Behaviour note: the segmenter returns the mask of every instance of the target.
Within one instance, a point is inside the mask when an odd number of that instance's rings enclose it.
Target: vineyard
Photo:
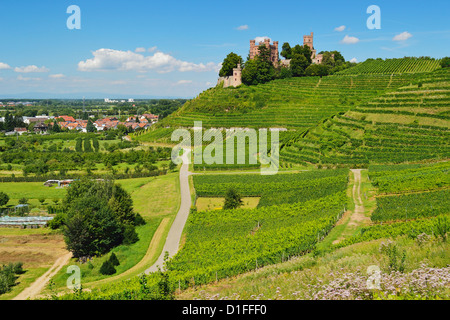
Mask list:
[[[413,73],[430,72],[440,68],[440,61],[432,58],[424,57],[421,58],[409,57],[394,59],[369,59],[361,63],[354,67],[338,72],[341,75],[353,75],[364,74],[368,75],[373,74],[394,74]]]
[[[450,157],[450,119],[448,114],[450,110],[450,71],[443,69],[427,74],[415,74],[413,83],[380,96],[363,105],[355,107],[352,111],[344,112],[331,117],[299,137],[293,139],[287,143],[280,153],[280,160],[283,162],[304,164],[309,163],[317,164],[346,165],[357,167],[367,167],[371,164],[395,164],[432,159],[446,159]]]
[[[299,203],[268,206],[255,209],[238,209],[191,213],[187,225],[185,245],[169,264],[169,269],[180,282],[181,288],[209,282],[259,268],[266,265],[284,261],[295,255],[299,255],[313,250],[316,243],[322,239],[331,229],[343,213],[347,198],[344,191],[314,200]]]
[[[339,170],[323,170],[307,172],[296,174],[279,174],[272,176],[266,176],[257,174],[235,175],[194,175],[194,184],[197,197],[224,197],[228,189],[233,188],[245,197],[261,197],[258,207],[262,207],[279,204],[303,202],[316,199],[345,190],[348,183],[348,169],[341,169]]]
[[[425,191],[430,191],[450,186],[450,162],[441,162],[443,163],[429,164],[423,164],[396,166],[379,166],[375,165],[370,167],[370,177],[372,181],[372,184],[378,188],[380,194],[416,192]]]
[[[440,190],[442,191],[427,192],[395,196],[390,196],[377,198],[377,208],[372,215],[372,221],[377,222],[396,220],[404,220],[427,217],[437,216],[446,212],[448,212],[448,208],[450,208],[450,190]]]
[[[450,230],[450,184],[449,173],[450,165],[447,161],[442,163],[425,164],[378,165],[370,166],[369,175],[373,185],[378,187],[378,195],[376,199],[376,207],[371,217],[372,225],[361,229],[359,233],[339,243],[336,247],[341,247],[360,242],[383,238],[395,238],[401,235],[405,235],[414,238],[423,233],[430,235],[438,234],[443,230]]]

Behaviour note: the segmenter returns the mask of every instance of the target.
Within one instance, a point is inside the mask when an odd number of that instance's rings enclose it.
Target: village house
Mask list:
[[[27,132],[27,128],[14,128],[14,133],[21,135],[22,135],[22,134]]]

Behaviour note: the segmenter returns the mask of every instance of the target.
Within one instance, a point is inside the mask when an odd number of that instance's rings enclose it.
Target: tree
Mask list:
[[[100,273],[104,275],[111,275],[117,272],[113,265],[109,260],[108,260],[104,262],[100,268]]]
[[[114,252],[112,253],[111,254],[111,255],[109,259],[110,263],[114,266],[116,266],[120,265],[120,263],[117,257]]]
[[[313,64],[306,68],[305,72],[306,76],[321,76],[319,77],[325,76],[329,74],[329,69],[327,66],[323,65],[322,65]]]
[[[269,48],[262,44],[259,47],[259,53],[257,57],[256,58],[258,65],[258,78],[260,79],[259,83],[263,83],[274,79],[275,69],[273,64],[271,60],[271,52]]]
[[[239,207],[243,204],[243,202],[240,195],[235,189],[232,188],[228,190],[225,196],[225,200],[224,204],[223,209],[227,210],[228,209],[235,209]]]
[[[440,64],[442,68],[446,68],[450,67],[450,57],[445,57],[442,59],[441,60]]]
[[[290,67],[282,67],[279,69],[278,78],[280,79],[291,78],[293,75],[292,71]]]
[[[333,59],[332,53],[328,52],[324,52],[323,55],[323,57],[322,64],[331,67],[329,68],[333,68],[334,67],[336,63],[334,57]]]
[[[292,57],[292,48],[291,48],[289,43],[285,42],[282,46],[282,50],[280,54],[280,55],[286,59],[291,59]]]
[[[292,58],[290,64],[291,71],[293,76],[296,77],[304,76],[306,68],[310,65],[308,61],[304,55],[296,52],[297,53],[293,53]]]
[[[68,189],[66,196],[63,202],[63,206],[66,217],[64,223],[63,231],[65,240],[68,250],[72,252],[75,257],[87,256],[103,254],[124,241],[125,235],[125,229],[130,236],[133,232],[136,216],[133,211],[131,198],[129,194],[125,192],[123,188],[109,180],[99,181],[91,181],[88,177],[74,182]]]
[[[135,218],[135,214],[133,210],[133,202],[130,195],[118,184],[114,184],[112,188],[112,194],[109,200],[108,204],[111,209],[121,224],[133,224]]]
[[[14,119],[13,115],[8,111],[5,115],[4,118],[4,129],[7,131],[11,131],[13,130],[15,126]]]
[[[172,161],[170,161],[169,166],[169,170],[172,171],[176,169],[177,167],[177,165]]]
[[[227,55],[222,64],[222,67],[219,73],[219,77],[224,77],[233,75],[233,68],[236,68],[238,64],[242,64],[243,61],[241,56],[238,55],[232,52]]]
[[[86,131],[91,133],[92,132],[96,132],[97,130],[96,128],[90,119],[89,119],[87,124],[86,127]]]
[[[63,231],[67,249],[73,253],[74,257],[90,256],[95,255],[100,255],[105,253],[122,242],[123,238],[123,230],[113,213],[107,206],[105,202],[95,197],[91,196],[77,200],[68,212],[65,221]]]
[[[308,62],[308,64],[311,64],[312,62],[312,52],[308,45],[300,46],[301,45],[297,45],[292,49],[292,53],[294,54],[296,53],[305,56]]]
[[[257,76],[258,74],[258,66],[256,60],[252,59],[250,59],[245,63],[245,67],[242,71],[242,82],[247,85],[254,85],[258,84]]]
[[[0,207],[4,206],[8,203],[10,199],[8,195],[6,193],[2,192],[0,192]]]

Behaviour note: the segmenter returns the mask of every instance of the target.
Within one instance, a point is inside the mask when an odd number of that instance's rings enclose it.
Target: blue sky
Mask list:
[[[281,43],[289,42],[292,46],[302,42],[302,36],[314,32],[314,45],[317,50],[338,50],[349,60],[363,61],[368,58],[388,58],[408,56],[430,56],[438,58],[450,55],[450,28],[448,16],[450,0],[410,1],[300,1],[233,1],[206,1],[82,0],[42,0],[38,1],[2,0],[0,4],[0,96],[17,96],[29,93],[47,93],[49,97],[64,94],[78,97],[88,94],[100,97],[149,96],[193,97],[216,83],[218,69],[225,56],[232,51],[247,59],[250,38],[268,37]],[[66,12],[69,5],[78,5],[81,11],[81,30],[68,30],[66,22],[70,15]],[[381,30],[368,30],[366,23],[370,15],[366,11],[370,5],[377,5],[381,10]]]

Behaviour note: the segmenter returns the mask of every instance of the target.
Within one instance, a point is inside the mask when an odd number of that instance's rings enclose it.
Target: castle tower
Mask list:
[[[232,86],[236,87],[242,84],[242,71],[240,63],[237,66],[237,68],[233,68],[233,76],[232,74],[233,82]]]
[[[250,59],[254,59],[255,57],[258,53],[258,47],[257,47],[255,42],[257,41],[253,40],[250,40],[250,51],[249,55]]]
[[[310,35],[307,35],[303,36],[303,45],[308,45],[312,52],[314,48],[313,43],[313,32],[311,32]]]

